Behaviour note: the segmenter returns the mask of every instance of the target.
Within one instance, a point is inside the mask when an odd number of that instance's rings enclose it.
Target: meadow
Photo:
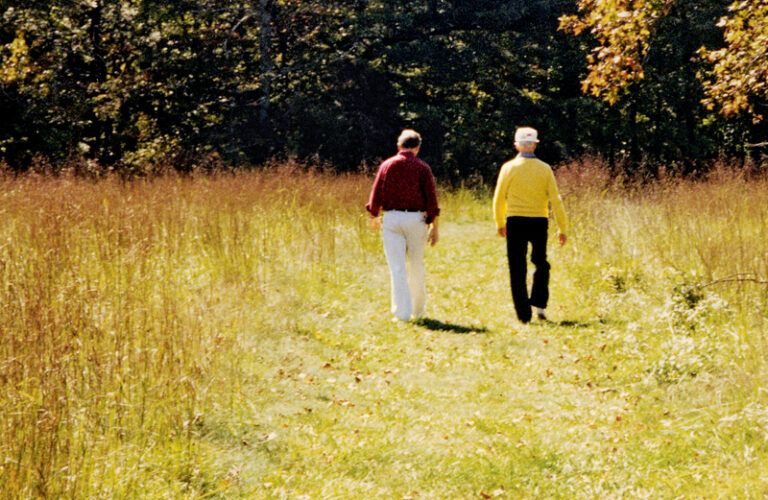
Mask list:
[[[371,231],[363,208],[372,178],[364,175],[335,175],[293,166],[232,174],[168,176],[134,181],[29,175],[0,178],[0,497],[18,498],[765,498],[768,486],[768,180],[722,169],[699,181],[670,179],[639,185],[617,182],[597,166],[575,163],[556,172],[572,225],[569,243],[560,249],[551,237],[552,291],[549,322],[517,323],[511,303],[504,245],[491,223],[490,185],[441,189],[441,242],[427,253],[429,302],[427,320],[402,324],[390,321],[388,277],[379,235]]]

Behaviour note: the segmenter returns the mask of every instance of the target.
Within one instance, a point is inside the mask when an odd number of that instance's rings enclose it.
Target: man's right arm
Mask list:
[[[374,180],[368,202],[366,205],[366,209],[371,215],[374,218],[378,217],[382,207],[382,193],[384,164],[382,164],[378,170]]]
[[[506,211],[507,207],[506,198],[506,194],[508,190],[510,180],[508,175],[508,169],[502,166],[497,181],[493,198],[493,213],[495,222],[499,236],[506,236]]]

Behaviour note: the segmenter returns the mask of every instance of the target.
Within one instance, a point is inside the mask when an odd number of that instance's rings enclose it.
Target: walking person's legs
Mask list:
[[[535,267],[535,271],[533,275],[533,281],[530,299],[530,305],[544,310],[547,306],[549,294],[550,265],[547,260],[547,250],[548,220],[542,219],[533,219],[530,235],[532,249],[531,254],[531,260]]]
[[[507,248],[510,277],[510,283],[513,301],[517,316],[521,322],[526,323],[530,321],[532,315],[529,300],[526,281],[527,279],[527,253],[528,241],[527,228],[513,217],[507,218]]]
[[[426,303],[426,271],[424,261],[424,252],[427,241],[428,227],[423,221],[423,214],[419,213],[408,213],[408,223],[403,225],[406,239],[407,255],[407,269],[408,283],[412,301],[412,313],[414,317],[420,317],[424,315]]]
[[[411,296],[409,289],[406,267],[406,237],[402,230],[401,223],[397,213],[388,212],[383,216],[382,233],[385,253],[391,277],[391,309],[396,318],[402,320],[409,320],[412,312]]]

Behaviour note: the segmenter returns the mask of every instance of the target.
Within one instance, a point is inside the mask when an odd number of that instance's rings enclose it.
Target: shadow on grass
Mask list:
[[[481,333],[488,333],[488,328],[481,326],[467,326],[450,323],[446,323],[435,319],[427,318],[422,318],[414,321],[415,325],[420,326],[433,331],[443,331],[458,334]]]
[[[547,321],[541,324],[563,327],[568,328],[587,328],[594,327],[600,325],[604,325],[607,321],[600,319],[599,320],[589,321],[577,321],[571,320],[551,321]]]

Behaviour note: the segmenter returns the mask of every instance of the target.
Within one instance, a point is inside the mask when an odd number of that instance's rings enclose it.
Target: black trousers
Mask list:
[[[532,315],[532,307],[546,308],[549,296],[549,288],[550,267],[546,255],[548,231],[548,219],[543,217],[508,217],[506,226],[507,234],[507,247],[512,297],[516,312],[519,320],[525,323],[530,322]],[[535,267],[531,292],[529,297],[527,285],[527,255],[529,242],[531,246],[531,261]]]

